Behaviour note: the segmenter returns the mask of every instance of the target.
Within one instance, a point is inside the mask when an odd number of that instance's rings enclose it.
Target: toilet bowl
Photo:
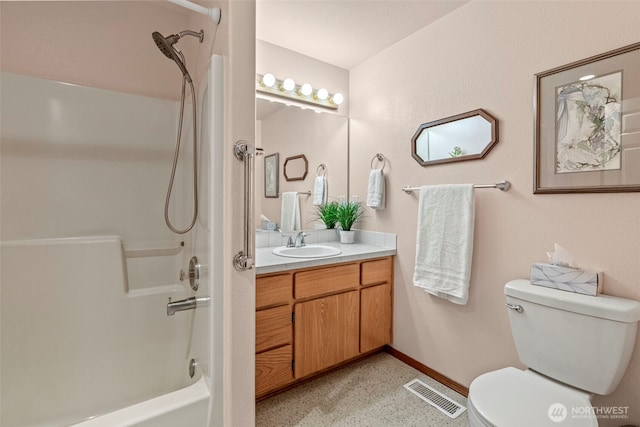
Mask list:
[[[595,394],[607,395],[613,392],[618,385],[628,365],[634,345],[640,313],[640,302],[604,295],[594,297],[531,285],[527,280],[514,280],[505,285],[511,328],[519,359],[530,368],[525,370],[509,367],[480,375],[471,383],[467,402],[470,427],[521,427],[567,426],[578,427],[598,426],[598,421],[591,404],[591,397]]]
[[[471,427],[498,426],[523,426],[541,427],[549,425],[557,426],[560,421],[562,426],[580,427],[597,426],[597,419],[591,415],[590,394],[552,380],[530,370],[523,371],[512,367],[508,367],[484,374],[474,380],[470,387],[467,409]]]

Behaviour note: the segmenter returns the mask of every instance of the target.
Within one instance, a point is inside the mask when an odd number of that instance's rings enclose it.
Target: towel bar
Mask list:
[[[508,191],[512,184],[508,181],[503,181],[493,184],[475,184],[473,188],[496,188],[502,191]],[[406,186],[402,187],[402,191],[408,194],[414,191],[420,190],[420,187],[414,187]]]

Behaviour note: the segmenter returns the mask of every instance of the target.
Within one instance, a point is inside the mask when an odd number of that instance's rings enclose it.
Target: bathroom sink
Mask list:
[[[308,245],[301,247],[289,247],[283,246],[272,249],[272,253],[279,256],[297,258],[318,258],[334,256],[339,254],[343,251],[335,247],[320,245]]]

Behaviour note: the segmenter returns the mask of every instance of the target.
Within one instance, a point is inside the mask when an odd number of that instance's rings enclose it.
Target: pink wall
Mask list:
[[[478,374],[509,365],[519,366],[504,305],[503,285],[511,279],[528,277],[531,263],[543,260],[556,241],[566,247],[583,266],[604,271],[606,293],[640,300],[640,193],[608,194],[533,195],[533,74],[640,40],[639,2],[608,2],[605,8],[598,2],[543,2],[473,1],[355,67],[350,74],[350,194],[365,194],[369,167],[368,161],[377,151],[387,156],[387,210],[369,213],[364,229],[398,233],[398,250],[395,281],[394,347],[467,387]],[[491,183],[505,179],[512,181],[513,189],[506,194],[492,189],[476,191],[476,223],[469,305],[459,306],[425,293],[412,285],[415,251],[417,196],[403,194],[401,186],[447,183]],[[426,167],[419,166],[410,156],[410,138],[420,124],[478,108],[486,109],[500,120],[500,141],[484,160]],[[631,365],[620,387],[612,396],[596,399],[596,405],[629,406],[630,419],[622,423],[640,424],[640,342],[638,338]]]

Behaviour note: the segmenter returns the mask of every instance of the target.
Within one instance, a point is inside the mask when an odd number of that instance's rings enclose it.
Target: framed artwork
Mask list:
[[[279,197],[279,153],[275,153],[264,157],[264,196],[267,198],[275,198]]]
[[[535,107],[535,124],[534,128],[535,146],[534,193],[640,192],[640,42],[631,45],[537,74],[534,99]]]

